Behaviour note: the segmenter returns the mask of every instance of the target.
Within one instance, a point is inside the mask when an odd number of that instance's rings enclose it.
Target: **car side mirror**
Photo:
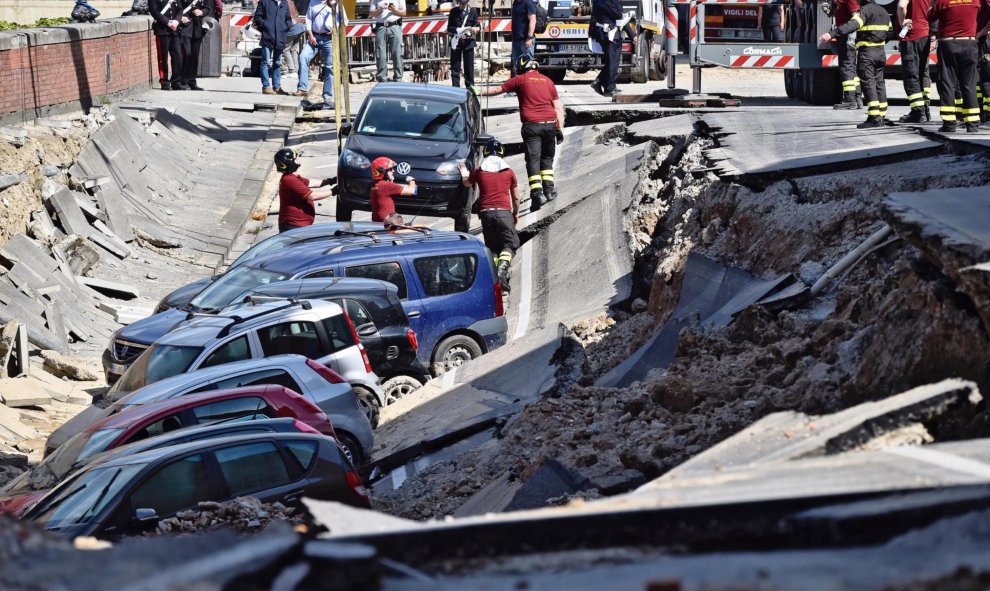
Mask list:
[[[485,133],[481,133],[483,134],[478,134],[475,138],[473,143],[478,146],[483,146],[489,141],[495,139],[493,135]]]
[[[156,526],[159,520],[156,510],[151,508],[137,508],[131,520],[132,523],[136,528],[144,530],[150,529]]]
[[[349,135],[353,128],[353,125],[350,123],[342,123],[339,132],[338,136],[345,136]]]

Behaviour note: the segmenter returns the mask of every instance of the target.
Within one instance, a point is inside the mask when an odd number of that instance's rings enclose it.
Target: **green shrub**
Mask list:
[[[56,18],[42,18],[30,25],[23,25],[12,22],[0,20],[0,30],[12,30],[32,28],[38,28],[53,27],[70,23],[71,19],[68,17],[60,17]]]

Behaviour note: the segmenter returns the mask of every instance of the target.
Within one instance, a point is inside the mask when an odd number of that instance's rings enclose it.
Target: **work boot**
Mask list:
[[[833,105],[833,108],[837,110],[853,110],[858,108],[856,98],[856,94],[853,92],[844,92],[841,103]]]
[[[557,196],[557,194],[554,183],[549,181],[543,181],[543,193],[545,198],[545,202],[549,202],[554,200]]]
[[[161,90],[166,91],[171,91],[172,89],[171,84],[167,82],[161,84]]]
[[[497,273],[498,279],[504,291],[507,293],[511,290],[509,283],[509,271],[510,261],[506,260],[500,260],[497,266]]]
[[[876,128],[883,127],[884,123],[883,118],[877,115],[871,115],[862,123],[856,126],[861,129]]]
[[[535,212],[540,210],[545,201],[542,189],[532,189],[530,195],[530,202],[531,200],[530,211]]]
[[[917,107],[911,109],[908,113],[899,118],[899,123],[919,123],[925,121],[925,113],[923,108]]]
[[[957,122],[943,122],[941,126],[938,131],[942,133],[955,133],[957,130]]]
[[[189,90],[194,91],[204,91],[205,89],[199,86],[196,81],[191,81],[187,83],[188,87]]]
[[[980,124],[975,122],[969,122],[965,123],[966,133],[976,133],[980,131]]]

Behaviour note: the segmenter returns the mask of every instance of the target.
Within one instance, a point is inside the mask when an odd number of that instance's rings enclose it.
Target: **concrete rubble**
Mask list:
[[[252,497],[240,497],[222,503],[212,502],[200,502],[196,508],[180,512],[173,517],[164,519],[158,522],[157,533],[178,534],[200,532],[219,529],[232,529],[236,531],[247,533],[257,532],[275,522],[304,525],[303,514],[280,503],[263,503]]]

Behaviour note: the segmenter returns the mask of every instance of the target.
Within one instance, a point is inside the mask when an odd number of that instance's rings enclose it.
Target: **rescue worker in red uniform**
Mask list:
[[[538,211],[545,202],[552,201],[556,196],[554,181],[553,162],[556,150],[556,141],[563,138],[561,129],[564,125],[564,108],[554,83],[548,78],[537,71],[539,62],[527,55],[523,55],[519,60],[517,71],[521,74],[509,79],[500,87],[486,89],[481,92],[481,96],[496,95],[508,92],[516,92],[519,104],[522,124],[521,135],[526,147],[526,162],[530,193],[530,212]]]
[[[886,63],[885,46],[886,40],[892,29],[890,17],[886,10],[871,0],[864,0],[859,11],[844,25],[833,28],[830,32],[823,34],[821,38],[823,42],[856,32],[857,70],[868,111],[868,118],[856,127],[863,129],[868,128],[883,127],[887,109],[887,101],[884,77],[884,70]]]
[[[976,83],[979,52],[976,40],[978,13],[980,9],[980,0],[935,0],[930,15],[931,24],[937,22],[939,78],[937,84],[940,101],[941,132],[950,133],[956,131],[959,118],[963,121],[967,132],[979,132],[980,108],[977,103]],[[954,99],[959,102],[959,106],[954,105]]]
[[[407,177],[407,184],[400,184],[395,182],[394,170],[397,165],[394,161],[386,157],[378,157],[371,164],[373,185],[370,191],[370,202],[372,213],[372,221],[383,222],[387,217],[396,212],[394,200],[395,196],[411,196],[416,195],[418,190],[415,179]]]
[[[319,181],[311,181],[295,173],[300,168],[296,159],[303,153],[289,148],[283,148],[277,152],[274,158],[276,168],[282,175],[279,185],[279,195],[280,201],[278,223],[279,233],[284,232],[295,228],[313,225],[315,218],[315,209],[314,202],[331,197],[333,193],[333,189],[314,190],[314,188],[324,187],[332,182],[330,178]]]
[[[900,118],[899,122],[910,123],[930,121],[929,98],[930,79],[928,71],[928,62],[930,51],[930,42],[928,16],[930,9],[930,0],[898,0],[897,15],[900,31],[907,27],[907,34],[899,38],[899,49],[902,58],[903,82],[910,108],[910,112]]]
[[[835,109],[858,109],[862,107],[862,103],[860,99],[860,79],[857,73],[857,52],[852,40],[848,35],[841,35],[834,40],[833,51],[838,55],[838,66],[842,88],[842,101],[834,106]],[[835,21],[835,27],[840,27],[848,23],[852,15],[860,11],[860,0],[834,0],[833,14]]]
[[[494,255],[498,276],[503,288],[508,292],[509,286],[509,266],[515,252],[519,247],[519,239],[515,225],[518,221],[520,201],[517,179],[513,170],[503,158],[504,150],[502,144],[494,139],[490,139],[483,148],[483,159],[477,168],[469,172],[463,163],[458,165],[464,187],[479,186],[479,216],[482,226],[484,243]]]

